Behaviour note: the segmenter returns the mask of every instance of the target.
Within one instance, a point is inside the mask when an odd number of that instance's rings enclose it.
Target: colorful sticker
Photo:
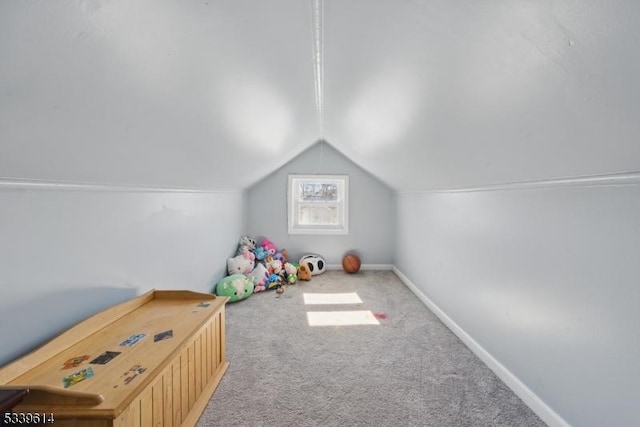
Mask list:
[[[98,364],[105,365],[121,353],[121,352],[106,351],[100,355],[90,362],[92,364]]]
[[[210,305],[210,303],[202,302],[198,304],[197,307],[209,307]]]
[[[135,365],[122,375],[123,381],[124,379],[124,384],[127,385],[135,378],[146,371],[146,368],[145,368],[140,365]]]
[[[90,355],[82,355],[84,356],[74,357],[64,362],[63,367],[60,369],[66,369],[75,368],[81,365],[82,363],[90,358]]]
[[[91,367],[87,367],[70,375],[63,378],[63,382],[64,388],[67,388],[78,383],[90,378],[94,376],[94,373]]]
[[[141,333],[137,334],[132,335],[124,341],[120,343],[120,346],[132,347],[145,338],[146,338],[147,334]]]
[[[173,330],[166,330],[168,331],[164,331],[155,335],[154,336],[154,342],[157,342],[163,340],[168,339],[173,337]]]

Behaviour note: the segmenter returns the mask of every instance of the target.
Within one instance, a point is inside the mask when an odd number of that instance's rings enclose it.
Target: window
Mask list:
[[[348,234],[348,175],[289,175],[288,186],[288,234]]]

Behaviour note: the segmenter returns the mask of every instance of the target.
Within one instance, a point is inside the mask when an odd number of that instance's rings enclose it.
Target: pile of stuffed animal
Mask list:
[[[244,235],[240,240],[235,256],[227,259],[227,269],[228,275],[222,279],[216,284],[215,291],[217,295],[228,296],[232,302],[248,298],[251,294],[271,289],[275,289],[279,293],[284,292],[287,284],[293,285],[299,280],[309,281],[312,275],[322,274],[325,270],[326,264],[322,257],[315,255],[307,255],[302,257],[299,263],[291,263],[286,249],[278,250],[274,244],[266,238],[261,240],[259,245],[255,239]]]

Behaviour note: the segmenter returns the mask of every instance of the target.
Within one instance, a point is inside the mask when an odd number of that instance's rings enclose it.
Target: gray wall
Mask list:
[[[189,289],[209,293],[212,283],[225,273],[225,258],[236,249],[238,237],[245,229],[243,192],[213,193],[121,191],[103,188],[76,190],[45,188],[0,183],[0,314],[0,365],[10,361],[98,311],[151,289]]]
[[[640,184],[637,176],[617,181],[620,185],[596,185],[588,181],[565,185],[540,184],[529,189],[517,185],[491,191],[405,193],[398,195],[396,266],[430,299],[481,346],[570,424],[575,426],[640,425],[640,415],[634,398],[640,379],[640,339],[637,330],[640,320],[640,262]]]
[[[288,163],[250,188],[248,192],[248,233],[253,236],[266,236],[275,243],[278,248],[286,248],[294,261],[307,252],[321,254],[329,264],[340,264],[342,257],[346,251],[353,250],[360,253],[363,264],[391,264],[394,240],[392,227],[395,222],[395,195],[387,186],[352,162],[328,144],[318,142]],[[304,235],[287,235],[287,180],[289,174],[349,174],[350,193],[349,212],[350,219],[348,235],[326,236]]]

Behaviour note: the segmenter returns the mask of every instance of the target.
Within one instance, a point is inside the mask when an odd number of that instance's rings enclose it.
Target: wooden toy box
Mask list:
[[[13,411],[27,424],[35,425],[39,419],[41,425],[89,427],[166,426],[194,426],[228,367],[225,354],[225,304],[228,298],[187,291],[162,291],[155,290],[105,310],[78,324],[38,349],[0,369],[0,388],[26,388],[30,391]]]

